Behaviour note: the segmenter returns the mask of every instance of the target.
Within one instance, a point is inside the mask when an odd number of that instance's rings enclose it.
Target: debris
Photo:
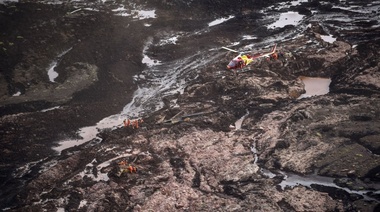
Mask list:
[[[72,14],[73,14],[82,10],[81,8],[78,9],[71,12],[69,13]]]
[[[170,119],[166,120],[161,120],[163,121],[157,123],[160,124],[160,123],[167,124],[174,124],[182,122],[186,122],[190,121],[192,117],[207,115],[213,113],[214,113],[214,111],[210,112],[203,112],[195,113],[186,115],[182,115],[184,114],[184,111],[181,111],[178,113]]]
[[[164,122],[162,121],[164,121],[166,116],[161,116],[163,117],[160,116],[156,118],[157,122],[156,120],[156,124],[160,124]]]

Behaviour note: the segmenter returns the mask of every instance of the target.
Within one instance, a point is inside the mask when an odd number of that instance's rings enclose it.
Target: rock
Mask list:
[[[366,147],[375,154],[380,155],[380,145],[379,138],[380,140],[380,135],[367,135],[369,136],[365,136],[361,138],[360,139],[360,143],[364,146]]]
[[[305,93],[304,89],[303,89],[299,87],[291,87],[288,89],[288,93],[291,98],[297,99],[301,94]]]
[[[357,177],[355,175],[356,171],[355,170],[351,170],[347,172],[347,176],[350,177],[354,177],[352,178]]]

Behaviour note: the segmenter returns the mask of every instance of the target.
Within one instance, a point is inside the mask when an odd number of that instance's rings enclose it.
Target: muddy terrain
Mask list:
[[[380,98],[380,49],[379,1],[253,1],[238,1],[233,8],[229,1],[76,1],[63,3],[58,1],[47,0],[43,1],[0,1],[0,117],[1,172],[0,207],[3,211],[376,211],[380,209]],[[226,69],[227,62],[238,54],[220,48],[224,46],[243,52],[267,52],[276,43],[283,56],[276,60],[262,59],[256,60],[248,67],[235,73]],[[305,78],[329,80],[328,92],[316,95],[308,95]],[[125,119],[140,120],[139,127],[122,125]],[[317,89],[324,86],[317,83]]]

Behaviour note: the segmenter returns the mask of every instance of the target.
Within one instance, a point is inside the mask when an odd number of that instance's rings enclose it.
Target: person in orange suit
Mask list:
[[[137,173],[137,168],[131,165],[128,166],[128,170],[130,173],[134,173],[132,172]]]

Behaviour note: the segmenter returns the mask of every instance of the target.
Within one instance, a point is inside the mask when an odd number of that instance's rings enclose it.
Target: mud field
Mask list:
[[[380,30],[379,17],[380,1],[233,1],[139,1],[43,1],[0,1],[0,156],[0,208],[4,211],[378,211],[380,198],[380,71]],[[268,52],[275,43],[283,56],[277,60],[259,59],[237,73],[227,70],[226,65],[237,53],[224,50],[223,46],[242,52]],[[138,128],[123,125],[123,120],[140,120]],[[130,174],[129,165],[138,169]]]

